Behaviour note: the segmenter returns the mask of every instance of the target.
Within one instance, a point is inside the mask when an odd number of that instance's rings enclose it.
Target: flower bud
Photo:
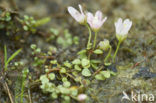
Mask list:
[[[79,94],[77,98],[78,98],[79,101],[83,101],[87,99],[87,95],[85,94]]]
[[[105,39],[103,40],[105,41],[100,41],[99,46],[99,48],[105,51],[109,49],[110,47],[110,45],[109,40]]]

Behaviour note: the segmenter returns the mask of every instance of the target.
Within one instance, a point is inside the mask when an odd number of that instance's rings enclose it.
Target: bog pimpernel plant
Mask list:
[[[103,51],[107,51],[105,50],[110,49],[108,55],[105,57],[104,62],[105,64],[107,60],[111,55],[111,53],[112,49],[111,46],[109,42],[110,41],[105,39],[105,40],[100,42],[98,46],[100,47],[95,48],[96,46],[96,42],[97,34],[99,30],[102,26],[103,24],[107,19],[107,17],[103,18],[102,13],[102,12],[98,10],[95,14],[95,16],[93,16],[93,14],[89,12],[84,13],[82,9],[82,7],[79,3],[79,6],[81,13],[76,10],[76,9],[72,7],[68,7],[68,10],[71,15],[75,20],[81,24],[86,25],[88,27],[89,33],[88,43],[86,48],[88,48],[85,50],[94,50],[92,51],[96,54],[103,54]],[[113,58],[113,62],[115,62],[115,59],[119,48],[121,43],[127,38],[128,32],[130,29],[132,25],[132,21],[131,21],[128,19],[127,19],[122,22],[122,20],[120,17],[117,22],[115,22],[116,37],[118,40],[119,41],[115,52]],[[92,38],[91,29],[95,34],[93,43],[91,43],[91,36]],[[90,59],[91,53],[88,54],[88,59]]]
[[[46,92],[51,93],[51,97],[55,99],[59,97],[61,94],[61,96],[64,100],[65,103],[66,103],[70,102],[70,98],[72,98],[79,101],[83,101],[87,99],[87,95],[85,94],[85,90],[82,90],[87,86],[85,85],[89,85],[91,80],[93,79],[100,80],[104,80],[111,77],[111,75],[115,75],[117,74],[113,71],[106,68],[109,66],[115,63],[115,59],[121,43],[127,38],[128,32],[132,25],[132,21],[128,19],[124,20],[124,23],[120,17],[116,23],[115,21],[116,37],[118,40],[118,44],[116,48],[116,50],[113,56],[112,55],[112,47],[108,39],[105,39],[97,44],[98,33],[102,27],[102,26],[107,19],[107,17],[102,18],[104,17],[103,16],[102,12],[98,10],[94,16],[92,13],[88,12],[84,12],[81,5],[79,3],[78,7],[79,5],[80,12],[74,8],[70,6],[67,9],[70,14],[78,23],[87,27],[89,32],[88,41],[85,49],[82,50],[77,53],[77,57],[71,61],[67,60],[63,63],[59,63],[57,60],[53,60],[49,62],[51,66],[46,66],[45,72],[46,74],[41,75],[40,78],[41,84],[40,88],[46,93]],[[32,45],[32,49],[34,50],[33,55],[37,56],[38,55],[48,55],[41,52],[36,52],[38,48],[37,47]],[[38,62],[42,64],[47,60],[39,59],[38,57],[34,57],[36,66],[41,64],[36,63]],[[74,80],[74,82],[79,84],[79,86],[75,86],[70,80]],[[94,58],[101,55],[102,59],[96,58]],[[61,83],[62,84],[57,84],[56,81],[60,81]],[[103,53],[107,53],[106,57],[104,57]],[[91,33],[94,33],[93,43],[92,40],[93,34]],[[107,69],[102,69],[105,68]]]

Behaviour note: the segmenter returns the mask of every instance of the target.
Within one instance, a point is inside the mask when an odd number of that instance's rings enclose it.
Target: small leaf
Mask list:
[[[52,33],[56,36],[58,36],[59,32],[59,30],[54,28],[51,28],[50,31]]]
[[[55,74],[53,73],[51,73],[48,75],[50,80],[54,80],[55,78]]]
[[[98,80],[105,80],[104,76],[100,74],[98,74],[94,77]]]
[[[67,60],[64,64],[64,66],[69,67],[67,68],[72,68],[72,66]]]
[[[7,61],[5,60],[5,70],[7,70],[7,67],[10,61],[11,61],[20,53],[22,49],[18,49],[16,52],[11,55]],[[5,55],[6,57],[4,58],[7,59],[7,51],[5,49]]]
[[[103,54],[103,51],[99,49],[97,49],[93,52],[96,54]]]
[[[85,68],[84,70],[83,68],[82,75],[87,77],[91,76],[91,71],[90,73],[89,69]]]
[[[62,82],[66,82],[67,80],[66,76],[65,78],[64,76],[62,79]]]
[[[32,21],[35,23],[35,27],[37,27],[41,25],[48,24],[46,23],[50,22],[51,18],[50,17],[46,17],[39,20],[35,21]]]
[[[57,60],[51,60],[50,63],[53,64],[57,64]]]
[[[81,64],[81,63],[80,59],[76,59],[71,63],[74,64]]]
[[[70,87],[71,83],[68,81],[64,81],[66,82],[63,82],[64,87]]]
[[[81,68],[77,65],[75,65],[74,68],[75,70],[80,71],[81,71]]]
[[[49,81],[49,80],[46,75],[41,75],[40,78],[40,82],[41,80],[42,84],[48,83]]]
[[[80,59],[88,58],[87,57],[87,55],[85,54],[81,54],[79,55]]]
[[[68,88],[62,87],[57,88],[59,89],[62,94],[70,94],[70,90]]]
[[[60,73],[66,73],[66,69],[65,68],[61,68]]]
[[[29,28],[25,25],[24,27],[23,25],[23,29],[26,31],[28,31]]]
[[[84,54],[88,51],[84,50],[82,50],[77,53],[78,55],[83,54]]]
[[[95,64],[91,63],[91,65],[96,71],[98,68],[97,64]]]
[[[110,72],[108,71],[101,71],[100,73],[106,78],[110,78]]]
[[[85,59],[82,59],[81,63],[84,68],[89,68],[90,66],[90,61],[88,59],[84,58]]]

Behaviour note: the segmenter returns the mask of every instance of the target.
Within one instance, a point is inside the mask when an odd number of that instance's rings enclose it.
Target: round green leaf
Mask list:
[[[61,68],[60,73],[66,73],[66,69],[65,68]]]
[[[80,59],[76,59],[71,63],[74,64],[78,64],[76,65],[80,64],[81,64],[81,63]]]
[[[88,59],[84,58],[85,59],[82,59],[81,63],[84,68],[89,68],[90,66],[90,61]]]
[[[50,80],[54,80],[55,78],[55,74],[53,73],[51,73],[48,75]]]
[[[91,71],[90,73],[89,69],[86,68],[82,70],[82,75],[87,77],[91,76]]]
[[[64,76],[62,79],[62,82],[66,82],[67,80],[66,76],[65,78]]]
[[[46,75],[42,75],[41,74],[40,79],[43,85],[44,84],[49,82],[49,80]]]
[[[64,87],[70,87],[71,83],[68,81],[64,81],[66,82],[63,82]]]

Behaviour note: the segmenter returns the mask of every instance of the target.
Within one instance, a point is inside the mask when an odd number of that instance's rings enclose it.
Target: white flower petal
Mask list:
[[[98,19],[98,20],[102,20],[102,16],[103,16],[101,11],[99,10],[95,13],[95,17],[99,18]]]
[[[68,11],[70,14],[76,21],[80,22],[81,18],[80,20],[81,15],[79,11],[78,11],[74,8],[70,6],[69,8],[68,6]]]
[[[93,14],[89,12],[87,14],[87,21],[90,26],[94,32],[98,31],[106,20],[107,18],[106,16],[103,20],[102,17],[102,12],[101,11],[97,11],[95,14],[95,16],[93,16]]]
[[[117,33],[118,35],[121,31],[123,27],[122,20],[122,18],[119,18],[117,22],[115,22],[116,35]]]
[[[81,5],[80,4],[78,5],[81,13],[82,14],[84,15],[83,10]]]
[[[125,21],[124,19],[123,26],[124,27],[122,32],[123,34],[127,34],[130,29],[132,25],[132,22],[128,19],[126,19]]]
[[[93,14],[89,12],[87,14],[87,22],[90,24],[94,18]]]
[[[102,21],[102,25],[107,19],[107,17],[105,17]]]
[[[73,18],[78,22],[81,24],[87,23],[86,22],[86,14],[85,16],[81,5],[79,3],[78,7],[79,5],[80,12],[74,8],[70,6],[68,7],[68,11]]]

